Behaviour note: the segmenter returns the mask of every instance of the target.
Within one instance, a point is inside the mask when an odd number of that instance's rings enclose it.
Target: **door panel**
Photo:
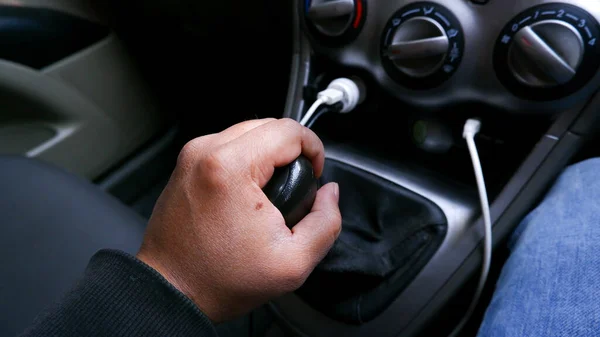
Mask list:
[[[135,64],[120,40],[110,33],[106,38],[47,66],[37,67],[30,63],[6,57],[0,63],[0,153],[18,154],[41,159],[53,163],[88,179],[94,179],[114,166],[168,126],[169,119],[161,113]],[[0,46],[3,42],[2,26],[0,27]],[[67,33],[55,34],[57,41]],[[0,6],[0,21],[3,14]],[[62,5],[67,1],[56,1]],[[46,5],[54,2],[45,0]]]

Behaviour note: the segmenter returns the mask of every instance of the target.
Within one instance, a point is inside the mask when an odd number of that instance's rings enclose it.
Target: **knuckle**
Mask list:
[[[223,149],[219,148],[209,152],[200,160],[200,169],[202,173],[208,180],[213,182],[218,183],[227,179],[226,174],[227,160],[227,156]]]
[[[295,131],[300,131],[301,129],[301,125],[296,121],[290,118],[281,118],[279,122],[281,126],[281,127]]]
[[[339,211],[336,211],[334,215],[333,213],[332,220],[333,226],[333,231],[335,239],[337,239],[341,233],[342,229],[342,224],[343,220],[341,215]]]
[[[204,142],[201,138],[197,138],[187,142],[182,148],[178,156],[177,160],[179,165],[189,166],[195,162],[199,156],[201,152],[201,147]]]
[[[202,166],[210,171],[216,171],[220,170],[223,166],[225,161],[225,157],[222,149],[216,149],[211,151],[205,155],[202,159]]]
[[[338,232],[340,232],[342,228],[342,224],[343,220],[341,213],[339,209],[337,209],[337,210],[333,212],[332,221],[335,225],[336,228]]]
[[[328,230],[326,241],[325,241],[323,249],[330,249],[331,247],[335,242],[339,236],[339,232],[340,233],[337,229],[333,229],[329,231]]]
[[[256,119],[248,120],[241,122],[237,125],[242,127],[246,129],[250,129],[258,125],[265,124],[277,120],[274,118],[266,118],[262,119]]]
[[[261,119],[267,123],[273,122],[278,120],[277,119],[272,117],[268,117],[268,118]]]

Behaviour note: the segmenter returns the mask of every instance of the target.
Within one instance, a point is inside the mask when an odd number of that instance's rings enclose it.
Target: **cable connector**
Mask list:
[[[324,104],[331,105],[340,102],[344,105],[340,111],[340,113],[346,113],[352,111],[357,105],[361,97],[360,89],[356,82],[347,78],[338,78],[331,82],[326,89],[318,93],[317,98],[321,100]]]
[[[481,128],[481,123],[482,122],[477,119],[470,119],[466,121],[466,122],[463,129],[463,138],[468,139],[466,138],[473,137],[479,133]]]
[[[318,93],[317,98],[321,100],[324,104],[328,105],[332,105],[342,101],[344,98],[344,92],[341,91],[337,89],[329,88],[327,89],[322,91]]]
[[[327,105],[341,113],[347,113],[353,110],[361,100],[361,91],[358,84],[353,80],[346,78],[338,78],[330,83],[326,89],[317,94],[317,99],[302,118],[299,124],[307,125],[318,108],[322,105]],[[336,106],[331,107],[339,103],[341,104],[341,108]]]

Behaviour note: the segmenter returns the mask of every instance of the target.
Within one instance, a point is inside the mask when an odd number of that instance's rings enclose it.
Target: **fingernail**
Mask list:
[[[333,186],[333,192],[337,200],[339,201],[339,185],[338,183],[334,183]]]

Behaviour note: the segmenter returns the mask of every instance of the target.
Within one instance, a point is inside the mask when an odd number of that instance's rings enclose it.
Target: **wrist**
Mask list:
[[[220,318],[215,301],[211,300],[211,296],[205,296],[210,291],[194,291],[199,288],[199,286],[192,286],[184,279],[185,275],[180,275],[186,273],[176,273],[173,268],[165,267],[171,263],[163,263],[157,258],[153,254],[149,253],[142,248],[136,256],[136,258],[159,273],[163,278],[180,292],[192,301],[213,324],[217,324],[222,321]]]

